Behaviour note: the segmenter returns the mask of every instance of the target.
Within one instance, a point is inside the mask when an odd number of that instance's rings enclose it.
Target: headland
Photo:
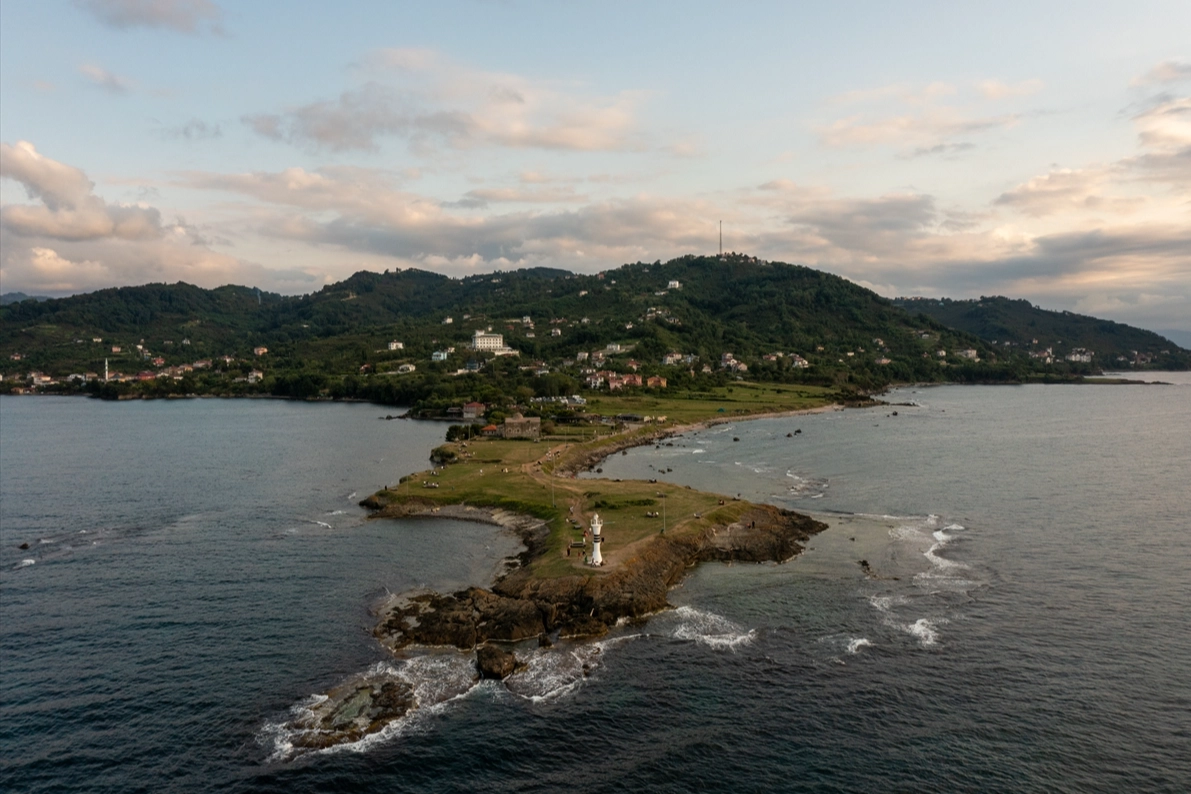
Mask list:
[[[482,438],[448,443],[435,449],[431,459],[442,464],[407,476],[361,501],[378,518],[451,518],[497,524],[519,535],[526,549],[489,588],[473,587],[450,594],[425,591],[398,594],[379,608],[375,637],[396,656],[409,647],[445,647],[475,652],[478,677],[502,679],[519,670],[516,644],[530,641],[542,646],[601,637],[619,622],[637,620],[668,608],[667,594],[695,564],[706,561],[783,562],[799,554],[807,539],[827,526],[803,514],[657,480],[643,481],[577,477],[581,471],[599,471],[604,458],[635,446],[667,444],[670,437],[716,423],[841,409],[824,394],[786,394],[774,389],[770,400],[749,402],[747,407],[709,406],[651,423],[617,422],[605,426],[564,428],[539,439]],[[303,747],[316,748],[354,741],[377,731],[418,705],[398,681],[362,680],[334,688],[300,723]],[[590,522],[597,513],[603,520],[603,565],[591,566]]]

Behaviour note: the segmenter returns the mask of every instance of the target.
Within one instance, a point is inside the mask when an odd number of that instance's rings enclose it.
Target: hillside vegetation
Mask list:
[[[925,314],[952,328],[973,334],[995,346],[1039,351],[1048,348],[1061,357],[1080,349],[1094,352],[1099,365],[1107,368],[1150,364],[1161,361],[1182,362],[1177,368],[1187,367],[1187,354],[1170,340],[1153,332],[1120,323],[1065,311],[1052,311],[1039,308],[1026,301],[994,296],[971,300],[899,298],[893,302],[908,311]]]
[[[236,285],[207,290],[181,283],[110,289],[59,300],[23,301],[0,307],[0,368],[7,388],[37,371],[50,381],[109,370],[143,377],[142,382],[88,386],[111,397],[133,390],[146,394],[201,393],[347,397],[397,404],[452,405],[471,399],[493,402],[580,393],[591,370],[664,376],[670,389],[715,388],[737,380],[818,385],[847,390],[866,390],[905,381],[1015,381],[1060,378],[1093,372],[1096,366],[1059,360],[1046,366],[1029,357],[1020,341],[1041,331],[1014,328],[1016,346],[1005,347],[1001,338],[938,318],[936,307],[909,301],[912,312],[845,279],[809,268],[732,255],[722,258],[687,256],[664,263],[636,263],[593,276],[539,268],[454,279],[417,269],[380,273],[361,272],[310,295],[286,297]],[[491,329],[520,355],[497,358],[468,349],[473,331]],[[1187,367],[1188,354],[1168,344],[1169,353],[1155,352],[1154,366]],[[607,356],[600,364],[579,356],[599,352]],[[672,352],[685,356],[680,362],[661,363]],[[211,367],[188,369],[195,361],[210,361]],[[430,361],[437,350],[445,360]]]

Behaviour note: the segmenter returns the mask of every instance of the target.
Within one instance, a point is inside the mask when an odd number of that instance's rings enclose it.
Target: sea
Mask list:
[[[1191,376],[1147,373],[1164,384],[904,387],[887,393],[878,407],[720,424],[615,456],[602,464],[604,478],[654,478],[812,513],[830,526],[787,564],[703,564],[670,594],[673,609],[615,628],[604,640],[518,648],[527,668],[504,684],[474,681],[470,655],[423,648],[394,659],[370,635],[378,606],[396,592],[487,585],[521,546],[497,526],[449,520],[370,520],[357,501],[427,463],[446,426],[388,418],[396,410],[372,405],[206,399],[114,403],[66,397],[0,397],[0,790],[7,792],[1191,792]],[[370,739],[324,751],[296,750],[294,721],[335,685],[378,674],[411,682],[421,707]]]

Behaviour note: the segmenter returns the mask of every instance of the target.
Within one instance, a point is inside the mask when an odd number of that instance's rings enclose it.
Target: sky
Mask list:
[[[359,271],[415,267],[454,276],[543,265],[591,273],[633,262],[716,252],[721,221],[725,249],[833,272],[888,297],[1003,295],[1159,330],[1191,331],[1191,2],[1174,2],[619,2],[442,1],[434,3],[189,0],[3,0],[0,14],[0,290],[59,296],[114,286],[183,281],[208,288],[233,282],[291,295],[311,292]]]

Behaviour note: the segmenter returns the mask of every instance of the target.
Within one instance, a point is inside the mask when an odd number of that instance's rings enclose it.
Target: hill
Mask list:
[[[667,262],[637,263],[589,276],[545,267],[455,279],[418,269],[359,273],[310,295],[286,297],[236,285],[207,290],[181,283],[111,289],[59,300],[21,302],[0,307],[0,370],[7,384],[24,384],[30,371],[42,372],[49,381],[111,370],[144,379],[138,386],[90,386],[107,394],[122,390],[355,397],[390,403],[457,404],[464,400],[573,394],[613,372],[665,377],[670,385],[691,389],[719,387],[736,380],[811,384],[865,390],[906,381],[1014,381],[1061,378],[1095,371],[1089,362],[1038,361],[1023,344],[1029,319],[996,341],[963,327],[952,328],[914,300],[911,312],[847,280],[817,270],[734,254],[722,258],[687,256]],[[518,356],[495,356],[470,350],[473,331],[497,332]],[[1189,360],[1183,351],[1153,360],[1156,365],[1186,366]],[[1137,330],[1119,325],[1121,338],[1132,340]]]
[[[27,300],[40,301],[50,300],[48,296],[31,296],[21,292],[11,292],[0,294],[0,306],[7,305],[11,303],[15,303]]]
[[[1039,308],[1027,301],[996,296],[970,300],[915,298],[897,298],[893,303],[909,311],[925,314],[952,328],[973,334],[994,346],[1013,347],[1037,353],[1049,349],[1060,359],[1077,351],[1087,351],[1100,366],[1108,368],[1127,366],[1146,366],[1164,361],[1175,368],[1185,368],[1190,356],[1175,343],[1153,332],[1111,321],[1065,311],[1052,311]]]

